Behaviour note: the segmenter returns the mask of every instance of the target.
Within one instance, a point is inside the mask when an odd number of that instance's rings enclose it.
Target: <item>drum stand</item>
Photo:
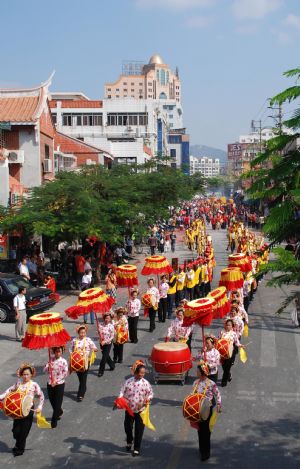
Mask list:
[[[162,365],[162,363],[155,362],[149,359],[150,360],[146,360],[147,367],[148,367],[152,375],[155,385],[157,385],[159,381],[178,381],[183,385],[184,385],[189,372],[190,371],[184,371],[185,366],[186,362],[182,362],[172,363],[172,365],[180,365],[182,371],[178,373],[174,374],[162,373],[156,371],[155,368],[155,364]]]

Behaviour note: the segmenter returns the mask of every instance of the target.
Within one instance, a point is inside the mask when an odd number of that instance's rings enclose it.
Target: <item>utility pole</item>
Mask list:
[[[279,135],[282,135],[282,116],[283,118],[282,111],[282,105],[280,104],[279,103],[278,107],[268,106],[269,109],[276,112],[277,113],[272,115],[268,117],[270,117],[275,120],[276,124],[276,126],[279,130]]]
[[[258,132],[259,132],[259,142],[260,154],[262,151],[262,122],[261,120],[255,121],[257,120],[252,120],[251,123],[251,130],[253,133]]]

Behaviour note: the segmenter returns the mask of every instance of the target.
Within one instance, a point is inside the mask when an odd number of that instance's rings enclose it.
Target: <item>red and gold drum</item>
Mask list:
[[[233,342],[225,338],[220,338],[216,343],[216,349],[219,351],[221,358],[226,359],[232,357],[233,349]]]
[[[153,305],[152,300],[152,296],[148,293],[146,293],[142,296],[141,301],[144,307],[148,308],[152,308]]]
[[[184,400],[183,405],[183,414],[184,418],[185,418],[191,422],[195,422],[204,421],[208,419],[210,413],[211,403],[209,399],[200,393],[189,394]]]
[[[8,394],[4,400],[3,405],[3,410],[4,414],[8,417],[12,417],[14,419],[21,419],[28,416],[33,404],[33,399],[31,395],[18,391],[15,391]]]
[[[183,343],[179,342],[167,342],[169,343],[162,342],[154,345],[150,358],[155,372],[163,374],[181,374],[187,371],[192,368],[192,360],[191,353],[187,345]]]
[[[75,351],[70,354],[70,372],[83,372],[87,370],[88,368],[88,354],[85,353],[81,351]]]

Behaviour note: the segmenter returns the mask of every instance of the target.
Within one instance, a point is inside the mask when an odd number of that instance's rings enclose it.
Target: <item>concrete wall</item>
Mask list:
[[[0,204],[6,207],[8,205],[9,197],[9,172],[7,159],[2,161],[0,159]]]
[[[34,130],[28,130],[20,131],[19,136],[19,148],[24,150],[24,163],[22,168],[21,177],[21,183],[26,187],[32,187],[41,185],[42,180],[41,175],[40,150],[40,146],[39,141],[36,140],[36,135]]]

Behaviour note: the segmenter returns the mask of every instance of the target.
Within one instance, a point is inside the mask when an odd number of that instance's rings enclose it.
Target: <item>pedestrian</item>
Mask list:
[[[75,265],[76,271],[76,280],[77,288],[80,289],[81,284],[83,275],[84,275],[86,259],[82,256],[82,252],[80,248],[75,255],[74,258]]]
[[[94,342],[87,336],[88,326],[84,324],[80,324],[76,329],[78,336],[77,338],[73,338],[71,345],[71,352],[79,352],[84,356],[84,360],[88,356],[92,354],[92,352],[97,352],[98,350]],[[79,381],[79,385],[77,395],[77,401],[80,402],[82,401],[85,395],[87,387],[86,385],[89,368],[89,364],[86,369],[76,372]]]
[[[63,414],[62,404],[64,395],[65,379],[68,374],[68,364],[62,355],[64,351],[64,346],[59,346],[52,348],[52,355],[49,362],[44,366],[44,372],[48,373],[47,389],[49,400],[53,410],[51,421],[51,428],[57,428],[57,422]]]
[[[170,235],[171,245],[171,250],[174,254],[175,251],[176,239],[176,235],[173,231]]]
[[[102,377],[104,373],[106,363],[108,364],[111,371],[115,370],[115,365],[113,361],[110,356],[110,353],[115,334],[115,329],[112,323],[112,318],[111,313],[105,313],[103,317],[103,323],[98,323],[98,331],[100,339],[100,347],[102,352],[102,356],[99,367],[98,373],[98,377]]]
[[[138,291],[133,289],[130,293],[130,298],[127,303],[128,316],[129,338],[130,342],[133,343],[138,343],[137,328],[139,317],[141,306],[141,302],[138,298]]]
[[[121,307],[115,310],[115,315],[113,323],[115,330],[115,334],[113,350],[113,359],[114,363],[123,363],[123,351],[124,345],[128,340],[128,321],[126,315],[127,311],[125,307]]]
[[[154,278],[148,278],[147,283],[148,287],[146,293],[150,295],[152,300],[152,307],[148,308],[149,312],[149,316],[150,324],[149,332],[154,332],[152,331],[156,328],[155,323],[155,318],[156,312],[158,308],[160,298],[160,294],[158,289],[156,287]]]
[[[29,270],[27,264],[27,258],[25,257],[23,257],[19,265],[19,271],[20,275],[26,279],[28,281],[30,281],[30,277]]]
[[[106,275],[105,279],[106,293],[110,296],[116,301],[117,291],[117,280],[116,275],[113,269],[111,268],[110,268],[107,275]]]
[[[152,233],[150,237],[148,239],[148,244],[150,248],[150,253],[151,255],[155,255],[155,251],[157,247],[158,243],[157,237]]]
[[[146,370],[144,364],[139,364],[133,368],[134,376],[126,380],[121,389],[119,396],[119,399],[123,397],[127,400],[128,406],[132,413],[129,413],[126,409],[125,414],[124,427],[126,435],[126,451],[131,452],[133,443],[133,450],[132,454],[134,457],[139,455],[145,426],[140,415],[140,414],[150,402],[153,398],[153,391],[149,382],[144,378]],[[133,434],[133,425],[134,427],[134,437]]]
[[[0,402],[3,402],[8,395],[13,392],[19,392],[28,395],[32,398],[32,407],[28,415],[22,418],[15,418],[13,421],[13,429],[12,427],[13,436],[16,441],[14,448],[12,450],[14,457],[23,455],[26,445],[26,441],[32,426],[34,413],[41,412],[44,401],[44,395],[38,383],[32,380],[36,373],[35,369],[30,363],[22,363],[17,372],[18,380],[14,385],[7,389],[4,393],[0,395]],[[38,399],[38,404],[33,400],[36,396]]]
[[[209,373],[208,378],[216,383],[218,379],[218,367],[220,364],[220,353],[215,347],[217,340],[214,336],[208,334],[205,338],[205,345],[203,349],[200,354],[195,358],[205,360],[209,366]]]
[[[16,316],[15,331],[16,339],[17,341],[21,341],[24,339],[25,335],[26,322],[27,318],[26,311],[26,288],[21,286],[20,288],[19,286],[18,294],[14,297],[13,304],[15,310]]]
[[[161,282],[159,286],[159,295],[160,295],[158,311],[158,318],[159,322],[165,322],[167,314],[168,303],[168,299],[167,297],[168,295],[169,285],[167,281],[167,276],[162,274],[161,278]]]
[[[212,415],[215,407],[217,412],[221,412],[221,396],[218,388],[216,384],[211,380],[207,377],[210,373],[209,365],[205,361],[200,361],[197,367],[197,372],[198,380],[195,381],[193,385],[193,393],[199,393],[203,395],[210,401],[211,405],[209,416],[206,420],[200,420],[198,423],[198,430],[199,450],[202,461],[207,461],[210,457],[210,437],[211,439],[210,420]]]

